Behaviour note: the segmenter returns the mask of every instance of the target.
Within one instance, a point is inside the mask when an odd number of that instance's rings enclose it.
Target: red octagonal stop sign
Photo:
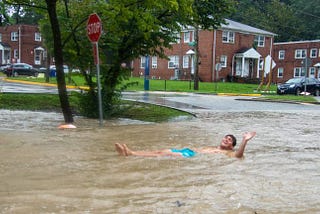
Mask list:
[[[95,13],[89,16],[87,23],[87,35],[89,39],[92,43],[98,42],[99,38],[100,38],[102,29],[102,25],[100,17]]]

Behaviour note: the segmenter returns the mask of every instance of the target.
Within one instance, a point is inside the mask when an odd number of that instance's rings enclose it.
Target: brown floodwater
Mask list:
[[[75,117],[78,129],[66,130],[57,129],[63,119],[61,114],[0,110],[0,213],[229,213],[320,213],[319,195],[320,191],[320,161],[319,128],[320,118],[313,112],[207,112],[199,113],[197,118],[157,124],[125,120],[105,121],[104,126],[99,128],[99,121]],[[121,157],[115,152],[114,143],[127,143],[130,148],[141,150],[149,150],[216,145],[225,134],[234,133],[240,142],[242,132],[256,130],[258,135],[248,143],[244,159],[240,160],[227,157],[221,154],[211,155],[197,155],[192,158],[175,158],[163,157],[159,158]]]

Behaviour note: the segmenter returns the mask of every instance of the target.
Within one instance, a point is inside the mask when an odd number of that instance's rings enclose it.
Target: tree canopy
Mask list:
[[[305,0],[238,0],[238,4],[236,12],[230,17],[233,19],[240,22],[263,29],[268,30],[279,35],[274,39],[277,41],[290,41],[305,40],[320,39],[320,32],[316,29],[320,24],[320,6],[317,0],[303,1]]]

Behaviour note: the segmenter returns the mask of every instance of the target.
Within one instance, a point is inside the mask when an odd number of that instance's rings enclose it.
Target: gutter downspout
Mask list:
[[[19,51],[18,55],[19,59],[18,57],[18,63],[22,62],[21,61],[21,25],[19,25],[18,29],[19,39],[19,45],[18,43],[19,47],[18,53]]]
[[[213,46],[212,61],[212,82],[214,82],[216,78],[215,75],[216,59],[215,61],[216,55],[216,30],[214,30],[213,35]]]

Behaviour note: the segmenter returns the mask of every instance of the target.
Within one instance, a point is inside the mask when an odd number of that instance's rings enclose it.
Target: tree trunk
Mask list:
[[[60,28],[58,18],[57,19],[56,6],[57,0],[46,0],[47,8],[51,25],[53,35],[54,49],[54,55],[56,68],[56,72],[58,88],[60,102],[65,122],[68,123],[72,123],[74,122],[67,93],[65,78],[64,72],[63,69],[63,54],[61,36]]]

